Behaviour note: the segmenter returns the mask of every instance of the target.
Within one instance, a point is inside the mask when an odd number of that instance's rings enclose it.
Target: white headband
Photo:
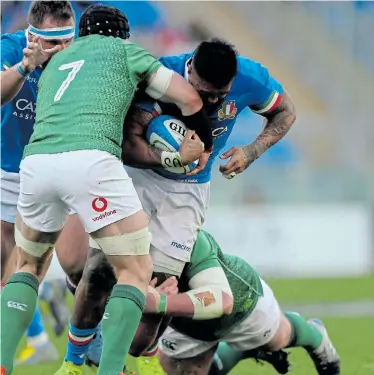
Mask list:
[[[36,28],[31,25],[30,24],[27,30],[30,34],[41,37],[41,38],[46,40],[65,39],[70,39],[74,37],[75,33],[75,26],[59,27],[54,28],[40,29]]]

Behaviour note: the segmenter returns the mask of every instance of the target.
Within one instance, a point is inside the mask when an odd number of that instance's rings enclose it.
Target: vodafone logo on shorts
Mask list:
[[[98,212],[102,212],[106,210],[108,206],[108,203],[106,199],[102,197],[97,197],[99,198],[95,198],[92,202],[92,207],[94,211]]]
[[[106,211],[108,207],[108,202],[105,198],[101,197],[96,197],[92,202],[92,209],[96,212],[101,214],[98,216],[93,217],[92,220],[95,221],[101,220],[116,213],[116,210],[110,210]]]

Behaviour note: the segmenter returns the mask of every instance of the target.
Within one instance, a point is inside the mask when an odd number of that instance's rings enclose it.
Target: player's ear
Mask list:
[[[188,74],[191,74],[192,70],[192,60],[190,60],[187,64],[187,68]]]

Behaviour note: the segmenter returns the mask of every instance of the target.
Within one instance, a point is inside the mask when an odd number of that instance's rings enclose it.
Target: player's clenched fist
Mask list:
[[[201,155],[204,150],[204,144],[195,132],[196,131],[188,130],[183,141],[180,146],[179,151],[181,159],[183,165],[187,165],[199,159]]]
[[[198,166],[186,175],[192,176],[202,171],[205,167],[207,163],[211,153],[211,151],[205,151],[204,144],[195,132],[196,131],[188,130],[184,139],[180,146],[179,151],[182,161],[182,165],[187,165],[199,159]]]
[[[24,57],[22,61],[22,67],[26,73],[30,73],[35,70],[35,68],[45,62],[56,53],[63,49],[62,45],[57,45],[50,49],[43,49],[40,43],[39,37],[35,37],[31,42],[28,42],[27,46],[23,51]]]

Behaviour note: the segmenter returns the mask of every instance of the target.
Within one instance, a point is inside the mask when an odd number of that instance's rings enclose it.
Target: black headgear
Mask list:
[[[96,34],[116,37],[124,39],[129,39],[130,35],[130,29],[128,20],[124,13],[118,9],[114,7],[101,4],[95,4],[88,7],[80,17],[79,26],[79,37],[89,35]]]

